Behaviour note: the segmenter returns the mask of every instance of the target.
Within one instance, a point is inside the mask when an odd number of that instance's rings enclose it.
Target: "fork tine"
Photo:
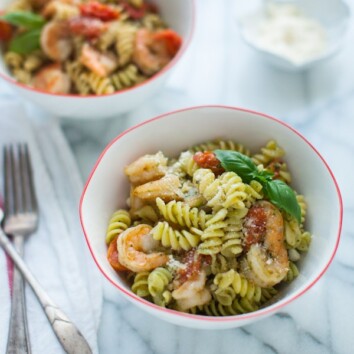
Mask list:
[[[5,146],[3,150],[4,160],[4,192],[5,210],[5,214],[6,216],[13,215],[15,212],[15,204],[13,188],[13,174],[12,159],[11,157],[12,155],[10,146]]]
[[[23,193],[25,195],[26,205],[25,211],[30,212],[37,212],[37,202],[34,185],[33,180],[33,175],[30,156],[28,146],[27,144],[22,144],[20,151],[20,158],[22,167],[22,171]]]
[[[21,168],[19,158],[19,145],[15,146],[11,145],[13,146],[10,146],[10,155],[12,167],[12,176],[13,192],[15,203],[14,202],[14,207],[15,213],[19,213],[23,212],[22,195]]]

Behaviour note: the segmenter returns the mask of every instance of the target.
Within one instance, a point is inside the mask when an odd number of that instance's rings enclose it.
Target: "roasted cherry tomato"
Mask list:
[[[6,41],[10,40],[12,36],[13,30],[12,26],[8,23],[0,20],[0,40],[2,41]]]
[[[225,171],[214,153],[209,151],[204,151],[206,152],[197,152],[194,156],[193,158],[196,163],[202,168],[206,168],[212,170],[217,176]]]
[[[174,57],[180,48],[182,44],[182,38],[174,31],[170,29],[165,29],[167,30],[161,30],[157,32],[153,35],[153,40],[165,42],[168,52],[171,57]]]
[[[119,18],[120,14],[120,12],[116,9],[108,5],[103,4],[97,1],[91,1],[87,3],[85,3],[80,5],[80,11],[82,16],[91,17],[99,19],[103,21],[110,21]]]
[[[244,241],[245,250],[247,251],[251,245],[258,243],[263,239],[266,232],[266,227],[267,217],[265,211],[263,207],[258,205],[254,205],[248,212],[244,220],[244,232],[245,236]]]
[[[109,245],[107,253],[107,258],[111,266],[117,271],[128,271],[128,269],[124,267],[124,266],[120,264],[118,257],[117,242],[118,236],[116,236],[111,242]]]
[[[88,17],[76,17],[78,18],[74,18],[69,21],[69,25],[70,29],[74,34],[81,35],[89,39],[96,38],[107,28],[107,25],[100,20]]]

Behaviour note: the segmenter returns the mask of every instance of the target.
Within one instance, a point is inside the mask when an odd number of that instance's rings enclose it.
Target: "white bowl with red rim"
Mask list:
[[[239,108],[219,106],[204,106],[185,109],[165,114],[142,123],[122,133],[109,144],[99,158],[89,177],[83,192],[80,205],[80,218],[88,246],[97,265],[106,278],[116,287],[119,293],[133,303],[150,313],[160,318],[179,325],[203,329],[219,329],[236,327],[248,324],[273,314],[306,292],[317,282],[327,269],[333,258],[337,249],[340,237],[343,211],[341,196],[337,183],[328,165],[316,149],[298,132],[283,122],[267,115]],[[304,195],[308,204],[306,227],[314,236],[308,253],[304,254],[299,264],[300,274],[294,281],[282,289],[276,302],[251,313],[227,317],[211,317],[182,313],[157,306],[135,295],[123,277],[112,269],[106,258],[105,234],[108,222],[113,212],[118,208],[125,208],[129,192],[129,183],[123,171],[124,167],[142,155],[162,151],[166,156],[175,157],[182,151],[193,145],[218,138],[235,140],[256,152],[269,140],[274,139],[287,151],[285,158],[293,177],[293,187],[300,193]]]
[[[53,94],[35,89],[29,86],[19,83],[12,77],[3,60],[3,55],[0,56],[0,77],[13,87],[21,96],[43,108],[47,111],[57,116],[69,118],[86,119],[90,119],[112,117],[129,111],[137,107],[158,93],[163,87],[167,79],[178,62],[189,47],[194,32],[195,18],[195,0],[154,0],[153,3],[157,5],[160,11],[162,17],[170,27],[174,30],[182,37],[183,43],[179,51],[169,64],[165,66],[162,70],[148,80],[136,86],[107,95],[93,95],[83,96],[71,94]],[[0,12],[12,1],[10,0],[0,0]]]

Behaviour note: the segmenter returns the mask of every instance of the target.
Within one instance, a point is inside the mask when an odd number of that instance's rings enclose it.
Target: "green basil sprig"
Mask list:
[[[220,162],[223,168],[227,171],[231,171],[236,173],[241,177],[244,182],[249,183],[253,180],[255,180],[261,183],[263,187],[265,195],[272,203],[292,216],[300,223],[301,221],[301,210],[296,198],[295,193],[292,188],[282,181],[280,180],[273,180],[273,173],[266,170],[259,171],[257,167],[250,158],[245,155],[235,151],[223,150],[215,150],[214,152],[217,158]]]
[[[9,47],[10,51],[12,51],[21,54],[28,54],[35,50],[40,48],[40,41],[41,29],[33,29],[28,31],[27,31],[13,38],[10,42]]]
[[[32,12],[26,11],[18,11],[16,12],[10,12],[0,17],[0,19],[1,19],[7,22],[16,26],[19,26],[29,30],[34,29],[42,28],[43,27],[45,23],[45,19],[41,16]]]

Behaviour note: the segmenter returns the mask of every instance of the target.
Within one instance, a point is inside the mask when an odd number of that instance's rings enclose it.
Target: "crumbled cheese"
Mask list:
[[[259,47],[265,50],[283,57],[298,65],[322,55],[328,46],[328,40],[325,28],[317,21],[307,16],[301,11],[299,7],[293,4],[286,4],[270,3],[267,8],[267,17],[259,23],[253,39],[254,43]]]
[[[174,258],[173,255],[170,255],[168,256],[169,260],[167,263],[167,265],[171,270],[176,271],[182,269],[186,269],[186,264],[184,264]]]

